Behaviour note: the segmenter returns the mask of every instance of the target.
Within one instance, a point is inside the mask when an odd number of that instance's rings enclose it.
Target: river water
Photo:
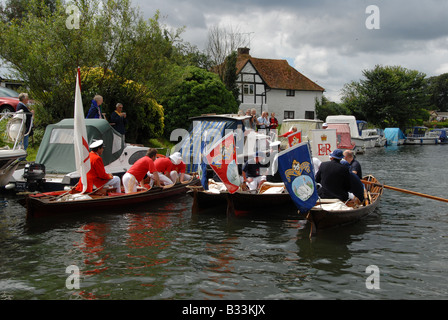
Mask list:
[[[229,218],[217,211],[198,214],[191,214],[192,199],[185,195],[139,211],[126,210],[121,213],[78,215],[29,221],[25,220],[26,210],[19,205],[15,196],[0,195],[0,300],[67,300],[71,299],[126,300],[260,300],[337,299],[364,300],[401,299],[446,299],[448,295],[448,207],[447,203],[385,189],[379,208],[368,218],[354,225],[319,232],[316,237],[309,239],[309,225],[294,214],[286,216]],[[384,184],[441,197],[448,198],[448,184],[445,166],[448,155],[448,145],[429,146],[404,146],[393,148],[375,148],[358,157],[365,174],[372,174]],[[76,277],[75,269],[80,269],[80,277]]]

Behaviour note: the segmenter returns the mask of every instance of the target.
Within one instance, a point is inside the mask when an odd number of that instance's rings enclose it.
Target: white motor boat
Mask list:
[[[14,185],[17,192],[28,191],[32,192],[37,190],[43,192],[61,190],[67,187],[74,187],[79,181],[80,175],[76,168],[74,150],[74,118],[69,119],[64,119],[57,123],[47,126],[34,163],[27,163],[24,168],[15,171],[11,179],[10,183]],[[114,130],[106,120],[102,119],[85,119],[89,146],[93,140],[103,140],[105,147],[102,157],[105,167],[106,172],[121,177],[137,160],[146,155],[148,147],[133,145],[124,142],[124,136]]]
[[[9,182],[14,172],[20,164],[21,159],[25,158],[27,154],[23,147],[22,143],[25,133],[25,123],[26,115],[19,113],[1,113],[0,123],[6,126],[7,140],[13,144],[12,149],[9,145],[0,148],[0,187],[10,188]]]

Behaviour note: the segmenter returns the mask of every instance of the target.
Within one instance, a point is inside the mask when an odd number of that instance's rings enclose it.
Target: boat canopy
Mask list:
[[[285,134],[285,133],[290,131],[293,126],[294,126],[298,129],[297,130],[302,132],[302,141],[306,141],[308,137],[308,135],[311,136],[310,131],[316,129],[322,129],[323,122],[322,120],[302,119],[284,119],[283,121],[279,132],[279,136]]]
[[[400,129],[401,128],[385,128],[384,130],[384,134],[387,141],[387,145],[397,145],[399,140],[401,139],[405,139],[406,138],[404,134]]]
[[[358,125],[357,121],[355,117],[351,115],[333,115],[331,116],[327,116],[325,122],[328,124],[344,123],[349,125],[350,129],[351,137],[354,138],[360,138],[359,128]]]
[[[356,144],[352,142],[351,137],[351,133],[350,129],[349,124],[343,123],[328,123],[328,128],[326,129],[336,129],[337,141],[337,147],[340,149],[354,149]]]
[[[76,171],[74,148],[74,118],[69,119],[64,119],[55,124],[49,125],[47,127],[37,154],[35,162],[40,164],[44,164],[47,173],[68,173]],[[124,137],[114,129],[110,125],[105,119],[85,119],[88,143],[90,145],[93,140],[103,140],[105,147],[102,157],[105,166],[118,159],[122,153],[125,147]]]
[[[228,130],[234,131],[240,128],[244,134],[249,125],[250,116],[222,115],[208,115],[204,116],[190,118],[192,121],[189,131],[189,135],[183,138],[183,141],[179,150],[182,154],[183,160],[187,165],[187,172],[196,172],[198,165],[201,161],[200,157],[201,153],[201,141],[205,139],[206,145],[209,146],[217,139],[224,137]],[[241,137],[241,142],[243,142],[245,136]],[[205,133],[207,137],[203,137]],[[237,147],[239,144],[237,140]]]

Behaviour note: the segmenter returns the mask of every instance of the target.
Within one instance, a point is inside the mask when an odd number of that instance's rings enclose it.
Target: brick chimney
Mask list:
[[[248,48],[238,48],[238,56],[241,55],[249,55],[250,49]]]

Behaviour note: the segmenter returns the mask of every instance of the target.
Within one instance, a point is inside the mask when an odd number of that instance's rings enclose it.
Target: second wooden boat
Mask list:
[[[330,228],[350,224],[358,221],[366,217],[372,213],[378,205],[383,192],[383,187],[374,176],[369,175],[362,179],[375,184],[365,183],[365,202],[362,204],[357,204],[351,201],[344,203],[338,200],[330,199],[321,199],[310,211],[307,215],[307,219],[311,225],[311,230],[310,235],[316,234],[317,230]]]

